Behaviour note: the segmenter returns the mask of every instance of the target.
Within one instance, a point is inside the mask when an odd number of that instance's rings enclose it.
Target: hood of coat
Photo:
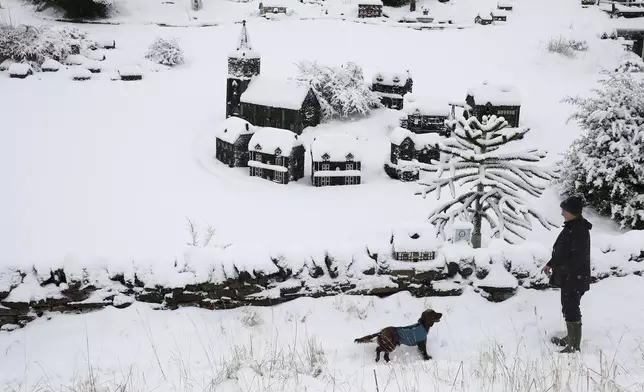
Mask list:
[[[587,220],[582,216],[581,216],[567,222],[565,222],[565,226],[572,227],[579,225],[580,226],[588,230],[591,230],[593,226],[592,223]]]

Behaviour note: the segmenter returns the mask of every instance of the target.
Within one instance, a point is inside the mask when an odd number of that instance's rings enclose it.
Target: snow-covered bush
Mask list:
[[[644,81],[635,74],[619,72],[620,73],[605,73],[608,77],[600,81],[602,87],[594,90],[596,96],[590,98],[568,97],[564,101],[580,108],[570,117],[578,122],[585,133],[575,141],[566,154],[563,162],[562,191],[566,195],[576,193],[584,195],[589,205],[601,213],[609,215],[624,228],[644,229]]]
[[[39,27],[29,26],[0,26],[0,58],[10,58],[17,61],[27,61],[38,67],[49,58],[59,61],[73,53],[85,51],[94,45],[94,42],[88,39],[86,33],[72,27],[43,25]]]
[[[147,58],[160,64],[170,66],[176,66],[184,63],[184,54],[178,43],[176,38],[167,38],[157,37],[149,47],[146,57]]]
[[[634,56],[622,61],[619,65],[615,72],[628,72],[639,73],[644,72],[644,61],[638,56]]]
[[[113,0],[31,0],[33,3],[38,5],[41,10],[50,7],[63,11],[66,17],[74,19],[84,19],[103,18],[108,17],[111,10],[114,4]]]
[[[242,324],[248,327],[252,327],[257,326],[263,323],[263,320],[260,313],[257,310],[249,308],[243,308],[243,315],[241,319]]]
[[[368,89],[364,82],[362,68],[354,63],[350,62],[338,67],[326,66],[307,61],[297,64],[299,72],[297,80],[302,83],[306,83],[311,85],[320,103],[324,121],[335,117],[345,119],[354,116],[369,114],[372,108],[381,107],[380,99],[376,94]]]
[[[576,52],[588,51],[588,46],[586,41],[566,38],[562,36],[557,37],[553,37],[548,43],[547,48],[549,52],[553,53],[557,53],[571,58],[575,56]]]

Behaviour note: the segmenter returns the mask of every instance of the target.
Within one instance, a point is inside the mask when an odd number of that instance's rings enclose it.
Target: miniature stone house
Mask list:
[[[312,184],[317,187],[321,186],[344,185],[355,185],[361,183],[361,158],[359,146],[356,138],[346,134],[326,134],[315,138],[311,146],[312,168]]]
[[[403,97],[407,94],[412,92],[413,84],[413,80],[410,71],[408,70],[404,72],[376,72],[372,78],[371,90],[375,92],[379,95],[381,103],[386,107],[400,110],[403,106]]]
[[[231,116],[226,119],[220,124],[216,134],[216,149],[215,158],[230,167],[244,167],[248,166],[248,144],[256,128],[248,122],[238,117]]]
[[[287,7],[282,5],[264,5],[261,1],[259,4],[259,12],[261,16],[264,16],[268,14],[287,14]]]
[[[400,126],[417,134],[424,133],[437,133],[446,136],[450,133],[448,128],[445,123],[448,119],[450,115],[450,110],[447,101],[422,99],[419,99],[412,94],[406,94],[402,110],[403,113],[400,118]]]
[[[226,109],[226,116],[236,115],[243,118],[256,126],[287,129],[299,135],[305,127],[319,125],[321,118],[321,111],[319,102],[310,86],[284,80],[274,79],[260,74],[261,59],[259,54],[252,49],[246,25],[244,20],[236,50],[228,56],[228,71]]]
[[[493,10],[490,15],[495,22],[505,22],[507,21],[507,17],[508,15],[506,11],[497,9],[498,10]]]
[[[419,180],[420,164],[429,164],[432,160],[436,160],[440,159],[440,152],[432,146],[440,140],[441,136],[436,133],[416,134],[407,129],[400,127],[396,127],[390,136],[391,146],[391,152],[384,166],[385,171],[391,178],[398,179],[405,182]]]
[[[491,15],[482,14],[484,15],[478,14],[475,18],[474,22],[477,24],[484,25],[489,25],[493,23],[493,19]]]
[[[465,109],[482,122],[483,116],[495,115],[498,117],[502,117],[508,122],[508,126],[515,128],[519,126],[520,110],[520,98],[517,91],[513,87],[493,85],[486,82],[467,90],[466,102]]]
[[[359,0],[358,5],[358,18],[370,18],[381,17],[382,15],[383,4],[381,0]]]
[[[393,230],[390,241],[392,248],[392,255],[395,260],[411,262],[429,261],[435,259],[441,243],[436,235],[436,231],[433,226],[428,225],[421,227]]]
[[[304,159],[305,149],[297,135],[292,132],[281,129],[265,127],[258,130],[254,133],[249,142],[249,161],[248,159],[249,172],[251,176],[260,177],[281,184],[287,184],[292,181],[296,181],[304,176]]]
[[[512,11],[513,9],[513,5],[510,1],[506,0],[500,0],[497,5],[497,9],[507,11]]]

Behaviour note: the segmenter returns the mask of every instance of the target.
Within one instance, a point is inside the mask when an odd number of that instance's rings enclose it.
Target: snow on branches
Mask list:
[[[295,80],[311,85],[321,105],[324,120],[335,118],[347,119],[353,116],[369,114],[371,109],[381,106],[379,97],[365,86],[362,68],[355,63],[349,62],[339,67],[334,67],[321,65],[316,62],[305,61],[297,64],[299,74]]]
[[[585,132],[568,150],[563,161],[562,194],[582,193],[590,205],[600,213],[609,215],[624,228],[644,229],[644,81],[636,74],[625,72],[606,73],[607,78],[600,80],[601,87],[594,90],[596,96],[590,98],[568,97],[564,101],[578,107],[577,111],[571,116]]]
[[[430,214],[429,220],[444,237],[445,227],[452,225],[457,216],[474,223],[472,241],[473,247],[480,247],[482,220],[486,220],[492,229],[492,235],[501,238],[510,243],[517,243],[517,238],[525,239],[524,230],[532,230],[532,216],[548,229],[556,225],[528,205],[521,193],[526,193],[535,197],[541,196],[548,183],[557,176],[556,171],[539,167],[535,164],[546,156],[546,152],[536,149],[532,149],[522,152],[502,152],[501,147],[520,138],[530,130],[526,128],[507,128],[507,123],[503,117],[489,116],[480,121],[475,117],[460,117],[448,122],[455,127],[452,137],[440,140],[430,145],[441,152],[445,159],[420,166],[423,171],[436,173],[436,177],[429,181],[419,180],[423,197],[435,191],[439,200],[443,188],[448,187],[453,199],[442,204]],[[467,190],[457,195],[456,185]]]
[[[176,66],[184,63],[184,55],[182,50],[180,47],[176,38],[167,38],[157,37],[149,47],[146,57],[147,58],[160,64],[170,66]]]

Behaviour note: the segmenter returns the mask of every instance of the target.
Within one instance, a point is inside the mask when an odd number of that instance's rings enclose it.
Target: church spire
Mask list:
[[[237,50],[240,51],[252,51],[252,48],[249,36],[247,30],[246,26],[246,22],[245,19],[242,23],[242,27],[240,35],[238,41],[237,46]]]

